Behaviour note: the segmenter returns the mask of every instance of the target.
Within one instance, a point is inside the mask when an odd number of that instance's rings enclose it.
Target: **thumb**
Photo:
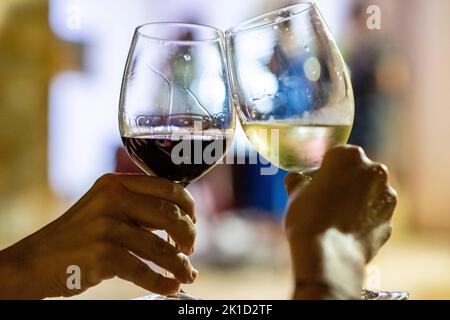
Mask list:
[[[285,180],[285,187],[287,192],[289,196],[297,189],[306,184],[309,183],[310,179],[306,176],[300,173],[290,173],[286,175]]]

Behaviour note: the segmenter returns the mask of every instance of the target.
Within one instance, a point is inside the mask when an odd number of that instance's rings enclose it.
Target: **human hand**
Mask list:
[[[356,275],[354,282],[347,278],[348,283],[352,282],[354,286],[350,291],[355,292],[357,283],[362,279],[363,266],[369,262],[389,237],[391,232],[391,219],[397,200],[396,191],[389,185],[387,168],[383,165],[370,161],[361,148],[350,146],[333,148],[326,154],[321,168],[311,181],[301,174],[291,173],[286,178],[286,187],[290,196],[285,223],[285,227],[290,246],[297,283],[318,282],[328,281],[332,272],[334,278],[342,278],[346,268],[340,262],[350,263]]]
[[[197,275],[187,256],[192,253],[195,239],[195,231],[194,200],[186,189],[165,179],[140,175],[107,174],[96,181],[94,185],[78,202],[59,218],[35,233],[12,246],[0,252],[0,298],[26,298],[37,299],[47,297],[76,295],[106,279],[116,276],[134,283],[150,291],[162,294],[174,294],[178,292],[181,283],[192,283]],[[79,266],[81,273],[81,287],[77,289],[69,289],[66,283],[69,276],[66,269],[72,265]],[[151,261],[172,273],[176,279],[167,278],[153,271],[136,256]],[[179,250],[147,229],[166,230],[179,247]]]

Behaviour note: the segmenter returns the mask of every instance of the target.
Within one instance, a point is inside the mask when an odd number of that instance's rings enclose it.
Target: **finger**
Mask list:
[[[376,195],[376,199],[373,201],[369,201],[375,209],[375,211],[379,211],[379,218],[382,220],[387,220],[391,219],[394,211],[397,204],[397,194],[395,190],[389,184],[389,175],[388,168],[384,164],[378,163],[374,163],[365,170],[364,178],[369,184]]]
[[[148,175],[124,174],[107,174],[102,177],[99,180],[100,185],[107,185],[119,183],[125,187],[125,188],[134,193],[139,193],[169,201],[178,205],[185,212],[190,215],[192,220],[196,222],[195,213],[195,206],[193,198],[189,192],[185,188],[180,185],[163,178],[147,176]]]
[[[366,155],[364,151],[361,147],[357,146],[349,145],[343,145],[330,149],[325,155],[323,160],[322,167],[331,166],[356,166],[358,167],[371,164],[370,159]]]
[[[198,272],[192,266],[187,256],[178,252],[178,250],[160,237],[148,231],[122,223],[113,233],[112,237],[115,242],[126,248],[145,260],[149,260],[173,274],[180,283],[191,283],[196,279]]]
[[[390,186],[388,186],[387,189],[387,195],[386,199],[387,209],[385,212],[385,218],[388,219],[392,219],[392,217],[398,202],[398,196],[396,190]]]
[[[176,279],[168,278],[154,271],[142,261],[125,250],[123,249],[117,249],[111,262],[111,264],[114,274],[123,279],[131,282],[149,291],[165,295],[173,295],[179,292],[180,288],[180,284]]]
[[[380,238],[381,246],[385,244],[390,238],[392,234],[392,223],[389,222],[386,227],[384,237]]]
[[[397,197],[394,189],[390,187],[385,188],[377,194],[376,198],[368,201],[368,207],[370,216],[373,221],[383,222],[391,219],[395,208],[397,203]]]
[[[165,230],[179,246],[181,251],[187,254],[191,254],[193,252],[196,235],[195,226],[189,215],[185,214],[178,206],[168,201],[152,197],[142,194],[125,191],[124,195],[118,199],[121,209],[126,214],[127,218],[137,225],[154,229]]]
[[[195,221],[195,205],[193,197],[191,195],[184,187],[169,180],[157,177],[153,177],[144,175],[125,175],[121,177],[121,181],[128,190],[140,193],[145,194],[166,200],[175,203]]]
[[[389,172],[387,166],[383,164],[379,163],[374,163],[368,167],[368,171],[370,176],[374,178],[382,188],[384,188],[388,186],[388,182]]]
[[[285,187],[288,194],[289,195],[291,195],[294,191],[310,182],[309,181],[311,180],[306,176],[300,173],[290,173],[286,175],[285,180]]]

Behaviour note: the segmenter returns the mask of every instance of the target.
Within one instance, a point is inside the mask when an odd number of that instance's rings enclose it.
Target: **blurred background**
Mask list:
[[[92,184],[102,173],[116,171],[136,171],[123,152],[118,129],[117,112],[122,74],[134,29],[138,25],[153,21],[184,21],[213,25],[223,29],[255,15],[295,3],[281,0],[237,0],[165,0],[0,0],[0,249],[10,245],[43,226],[67,210]],[[375,289],[408,290],[412,299],[450,299],[450,142],[450,104],[450,40],[449,0],[373,0],[369,2],[354,0],[316,1],[339,45],[351,70],[356,102],[356,117],[351,142],[363,146],[373,159],[388,164],[400,199],[394,222],[394,235],[367,270],[367,287]],[[273,176],[260,176],[258,165],[220,165],[189,188],[198,202],[198,242],[193,261],[200,273],[196,283],[185,288],[192,294],[204,298],[265,299],[287,299],[291,291],[289,259],[281,225],[286,198],[283,187],[283,173]],[[75,298],[94,298],[129,299],[144,295],[145,291],[118,279],[105,282]],[[381,8],[381,29],[371,30],[366,26],[369,4]],[[236,135],[236,144],[247,145],[246,137],[241,132]]]

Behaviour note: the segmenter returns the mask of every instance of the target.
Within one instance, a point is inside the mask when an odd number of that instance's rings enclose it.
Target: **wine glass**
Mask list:
[[[135,30],[123,77],[119,110],[119,125],[123,143],[131,159],[147,174],[166,178],[185,186],[201,177],[214,167],[224,156],[233,139],[235,124],[235,115],[232,107],[225,54],[224,32],[212,27],[192,24],[163,22],[145,24]],[[190,299],[182,291],[175,299]],[[152,294],[151,299],[163,299],[167,297]]]
[[[351,131],[354,115],[354,101],[352,88],[347,67],[332,36],[316,6],[311,3],[302,3],[271,12],[248,20],[227,30],[226,39],[232,91],[241,124],[250,142],[259,153],[275,165],[288,171],[301,172],[309,176],[319,168],[327,150],[337,145],[346,143]]]
[[[346,143],[350,134],[354,117],[354,96],[348,70],[334,39],[316,5],[312,3],[301,3],[264,14],[241,23],[226,31],[226,40],[232,93],[240,121],[248,138],[256,150],[275,165],[289,171],[300,172],[311,178],[313,174],[319,167],[327,150],[337,145]],[[362,298],[372,300],[401,300],[408,299],[408,292],[391,292],[362,290]]]

